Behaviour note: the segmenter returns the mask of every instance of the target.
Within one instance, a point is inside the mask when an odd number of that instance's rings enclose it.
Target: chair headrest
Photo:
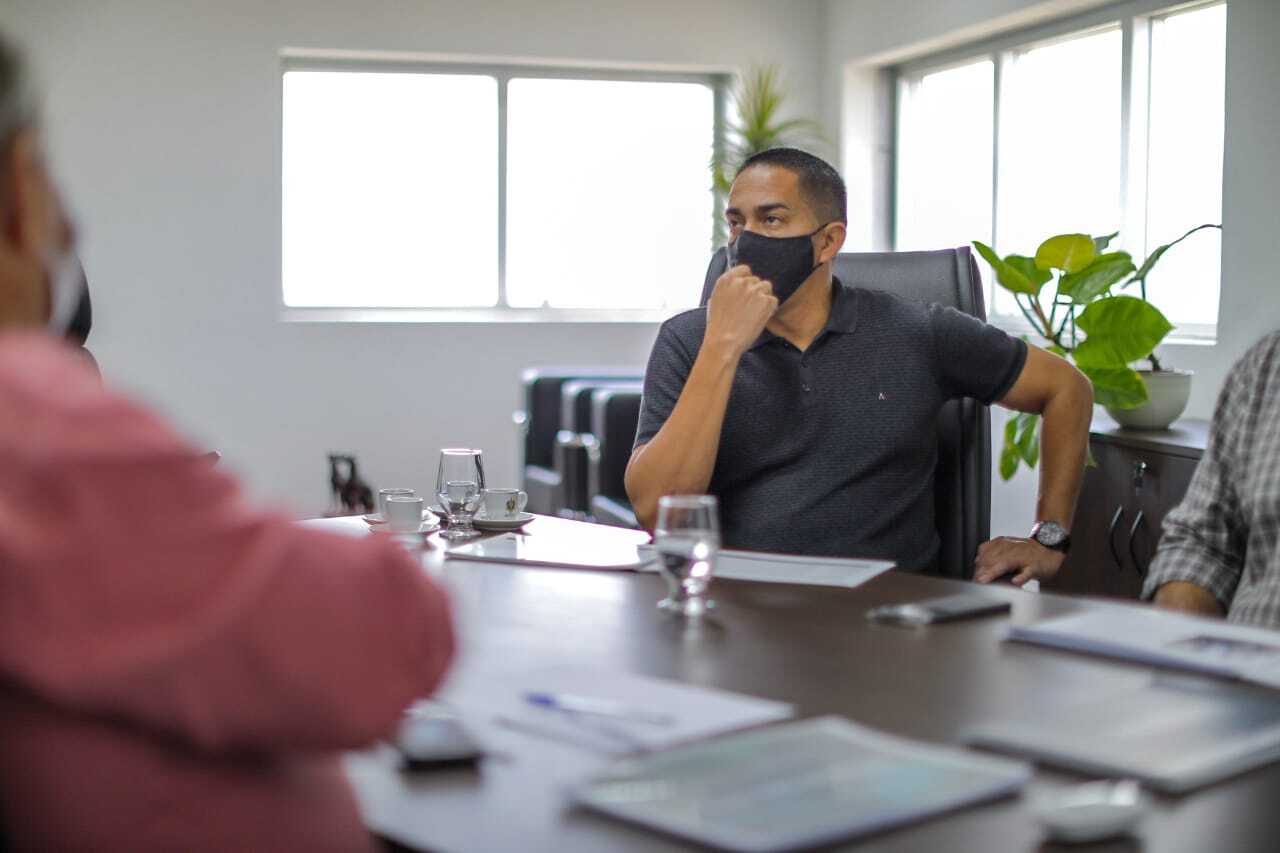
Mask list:
[[[979,271],[968,246],[934,251],[842,253],[835,257],[833,274],[846,285],[890,292],[911,300],[949,306],[985,320],[986,316]],[[715,283],[726,267],[726,251],[721,247],[713,256],[707,272],[700,304],[706,304]]]

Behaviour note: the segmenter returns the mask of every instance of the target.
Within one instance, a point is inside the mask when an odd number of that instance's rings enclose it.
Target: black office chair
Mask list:
[[[561,477],[555,514],[580,520],[590,520],[589,459],[598,443],[591,426],[592,397],[596,390],[607,389],[642,390],[642,377],[636,376],[634,380],[622,381],[583,379],[573,380],[564,384],[561,390],[560,429],[556,436],[554,450],[554,468]]]
[[[638,529],[639,525],[625,488],[625,473],[636,435],[642,395],[640,387],[632,388],[603,388],[592,393],[592,432],[597,442],[589,457],[589,482],[591,514],[598,523]]]
[[[944,577],[970,579],[978,546],[990,537],[991,469],[991,433],[989,409],[973,399],[950,401],[940,411],[936,426],[939,445],[938,462],[935,474],[935,515],[941,541],[938,571]],[[985,321],[986,317],[980,272],[968,247],[922,252],[844,253],[836,257],[833,274],[847,285],[890,292],[913,300],[950,306]],[[726,265],[724,248],[715,253],[707,272],[702,295],[704,305]]]
[[[524,398],[524,409],[515,413],[513,419],[520,433],[522,486],[528,495],[527,511],[545,514],[555,514],[562,484],[560,474],[554,469],[554,448],[556,435],[560,428],[561,388],[566,382],[576,379],[634,379],[644,374],[639,368],[550,367],[525,369],[521,376]]]

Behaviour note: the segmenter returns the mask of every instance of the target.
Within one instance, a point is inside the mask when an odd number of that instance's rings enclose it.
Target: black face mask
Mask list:
[[[774,294],[780,305],[786,302],[817,267],[814,262],[814,250],[811,238],[821,231],[825,225],[808,234],[784,238],[768,237],[751,231],[743,230],[729,247],[729,265],[746,264],[754,276],[772,282]]]

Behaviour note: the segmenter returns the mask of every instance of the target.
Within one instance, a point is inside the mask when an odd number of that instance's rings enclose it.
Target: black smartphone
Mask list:
[[[412,712],[405,717],[391,743],[400,755],[402,770],[416,771],[442,767],[452,767],[474,765],[485,753],[457,718],[450,714],[433,712]]]
[[[1010,602],[979,593],[961,593],[953,595],[896,605],[888,605],[872,609],[867,615],[870,620],[895,624],[920,625],[943,622],[1008,612],[1012,609]]]

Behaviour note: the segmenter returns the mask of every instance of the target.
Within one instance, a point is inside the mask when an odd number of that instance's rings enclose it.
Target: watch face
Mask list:
[[[1033,537],[1041,544],[1051,548],[1059,545],[1067,539],[1067,531],[1056,522],[1048,521],[1037,525]]]

